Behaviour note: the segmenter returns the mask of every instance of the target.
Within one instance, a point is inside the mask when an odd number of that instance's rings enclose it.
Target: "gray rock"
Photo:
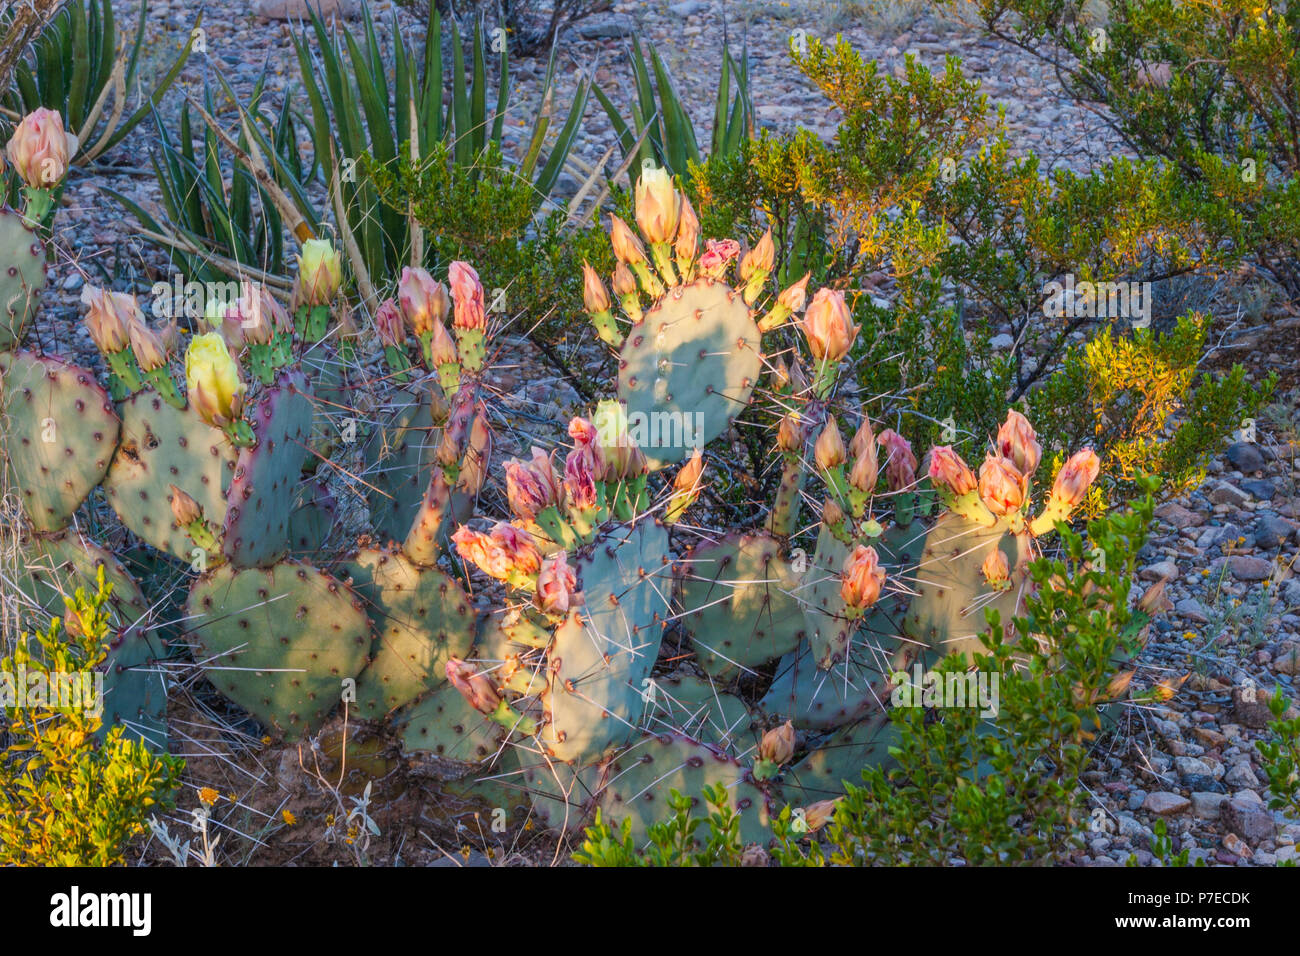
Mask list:
[[[1130,814],[1126,813],[1117,814],[1118,829],[1120,836],[1125,836],[1131,838],[1137,838],[1144,837],[1148,832],[1147,828],[1134,817]]]
[[[1253,687],[1235,687],[1232,691],[1234,720],[1250,729],[1261,729],[1267,726],[1273,718],[1268,706],[1269,695],[1266,691]]]
[[[1006,351],[1013,347],[1016,341],[1010,334],[1002,333],[993,337],[989,342],[990,348],[996,351]]]
[[[1209,498],[1212,503],[1219,505],[1227,505],[1236,508],[1240,508],[1250,501],[1250,496],[1240,488],[1228,481],[1220,481],[1209,491]]]
[[[1213,776],[1213,770],[1209,764],[1194,757],[1181,756],[1174,759],[1175,767],[1180,777],[1185,778],[1192,777]]]
[[[1177,563],[1171,559],[1167,559],[1148,566],[1140,571],[1139,576],[1145,580],[1156,581],[1163,579],[1177,580],[1180,572]]]
[[[1175,612],[1190,622],[1203,624],[1209,621],[1204,607],[1197,599],[1189,597],[1178,601],[1175,605]]]
[[[1245,581],[1258,581],[1267,580],[1271,575],[1274,567],[1273,562],[1259,557],[1248,555],[1230,555],[1227,559],[1229,570],[1235,579]]]
[[[1225,802],[1220,808],[1220,815],[1229,830],[1250,843],[1256,843],[1263,839],[1274,835],[1275,825],[1271,814],[1261,805],[1237,796]]]
[[[1155,509],[1155,516],[1178,530],[1183,530],[1203,524],[1206,518],[1201,513],[1193,511],[1174,502],[1166,502]]]
[[[1300,578],[1296,578],[1288,581],[1282,589],[1282,596],[1288,605],[1295,606],[1300,605]]]
[[[1272,648],[1273,659],[1271,667],[1274,672],[1295,677],[1300,675],[1300,643],[1293,641],[1283,641]]]
[[[1143,805],[1143,809],[1161,816],[1168,816],[1184,812],[1190,807],[1190,800],[1176,793],[1164,791],[1149,793]]]
[[[1193,791],[1190,796],[1193,815],[1201,819],[1216,819],[1219,815],[1222,804],[1229,799],[1226,794],[1213,792]]]
[[[1224,776],[1224,782],[1231,787],[1244,789],[1253,789],[1259,787],[1259,782],[1248,760],[1243,760],[1233,765]]]
[[[674,3],[669,6],[669,9],[675,16],[684,18],[704,12],[709,9],[709,4],[700,0],[683,0],[683,2]]]
[[[1261,471],[1265,468],[1267,462],[1266,453],[1258,444],[1251,442],[1235,442],[1227,448],[1226,455],[1228,461],[1238,470],[1245,474]]]
[[[1254,528],[1255,542],[1257,547],[1270,550],[1279,548],[1285,545],[1295,534],[1297,527],[1296,523],[1271,513],[1265,513],[1259,517]]]
[[[573,29],[582,39],[613,39],[631,36],[635,31],[635,24],[630,16],[615,13],[601,16],[596,16],[585,19],[576,24]]]
[[[1274,497],[1276,490],[1272,481],[1265,479],[1244,479],[1239,482],[1240,488],[1261,501],[1269,501]]]
[[[252,0],[251,9],[254,15],[269,19],[288,20],[308,19],[310,15],[309,11],[315,11],[324,18],[336,14],[349,18],[357,17],[359,10],[358,0]]]

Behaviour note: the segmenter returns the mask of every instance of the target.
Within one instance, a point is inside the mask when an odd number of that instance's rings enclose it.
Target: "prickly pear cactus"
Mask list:
[[[302,467],[308,455],[313,406],[305,378],[299,373],[283,373],[275,386],[261,393],[248,417],[257,441],[254,447],[241,449],[227,496],[227,507],[223,535],[223,552],[228,560],[239,567],[266,567],[274,564],[290,547],[290,517],[293,509],[294,491],[301,479]]]
[[[506,731],[472,707],[451,684],[445,682],[395,716],[394,725],[401,735],[403,752],[409,754],[429,754],[455,765],[442,770],[450,776],[460,777],[490,769],[501,752],[512,749],[505,743]]]
[[[219,691],[273,729],[295,739],[320,727],[342,699],[346,680],[355,680],[363,669],[372,640],[369,622],[358,598],[346,585],[307,565],[285,561],[266,569],[237,569],[227,564],[195,580],[186,607],[186,626],[207,677]]]
[[[149,388],[132,395],[120,404],[122,434],[119,447],[103,483],[106,497],[124,524],[142,540],[176,557],[190,560],[195,546],[183,528],[178,527],[169,506],[172,484],[196,500],[207,520],[219,528],[226,514],[226,493],[233,477],[238,454],[221,430],[202,422],[192,408],[178,409],[164,401],[156,392]]]
[[[0,354],[0,414],[4,415],[0,443],[10,486],[15,488],[28,519],[37,530],[47,532],[62,529],[108,471],[119,437],[119,424],[110,399],[87,369],[24,352]]]
[[[342,565],[340,574],[348,576],[371,621],[376,636],[372,660],[358,680],[356,710],[364,718],[377,719],[413,701],[445,678],[445,664],[449,657],[465,658],[474,642],[476,621],[470,602],[458,584],[440,569],[417,566],[402,554],[366,548]]]
[[[650,733],[659,733],[670,730],[681,731],[691,738],[714,746],[723,752],[735,756],[752,744],[750,731],[754,716],[743,700],[718,688],[713,681],[688,674],[674,674],[653,678],[646,699],[646,716],[642,725]]]
[[[372,525],[381,542],[403,540],[412,523],[423,496],[441,439],[441,429],[434,426],[432,389],[426,389],[419,393],[401,389],[394,392],[376,413],[380,421],[366,441],[364,449],[366,491]]]
[[[628,332],[619,359],[618,394],[634,427],[654,428],[657,437],[640,439],[653,469],[679,462],[692,451],[724,433],[736,415],[747,406],[762,368],[760,332],[739,292],[722,282],[706,278],[667,291]]]
[[[802,579],[780,555],[780,545],[773,537],[763,534],[736,534],[705,542],[686,552],[677,570],[682,629],[690,636],[699,665],[715,680],[726,681],[765,662],[792,652],[807,633],[800,598]]]
[[[888,768],[893,761],[888,748],[898,745],[898,733],[887,711],[879,711],[862,722],[841,728],[830,735],[816,748],[784,774],[782,781],[783,791],[788,798],[805,804],[838,797],[845,792],[844,782],[862,786],[861,771],[867,767]]]
[[[10,209],[0,209],[0,350],[10,350],[21,344],[26,327],[35,313],[40,292],[46,284],[45,249],[35,232],[28,227],[20,214]]]

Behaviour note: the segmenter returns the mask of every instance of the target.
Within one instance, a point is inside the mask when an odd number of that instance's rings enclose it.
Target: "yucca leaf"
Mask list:
[[[537,206],[550,195],[572,147],[585,112],[588,94],[592,86],[590,78],[585,78],[579,82],[575,93],[575,97],[565,124],[561,130],[552,153],[535,182],[534,201]]]

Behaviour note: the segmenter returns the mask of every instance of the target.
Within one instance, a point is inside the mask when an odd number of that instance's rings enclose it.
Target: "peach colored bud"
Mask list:
[[[178,526],[184,527],[203,520],[203,514],[201,508],[193,498],[173,484],[168,484],[171,491],[170,506],[174,517]]]
[[[454,657],[450,657],[445,666],[446,678],[476,711],[489,715],[495,712],[501,703],[501,699],[490,679],[473,665]]]
[[[532,521],[546,507],[560,505],[563,497],[562,485],[555,472],[551,457],[537,447],[531,449],[531,461],[525,462],[515,459],[508,460],[505,465],[508,503],[513,513],[523,520]]]
[[[789,368],[782,359],[778,358],[772,362],[769,373],[771,387],[775,389],[783,389],[789,386],[791,380],[790,375]]]
[[[633,274],[626,264],[621,261],[618,262],[612,275],[611,285],[615,293],[620,299],[632,295],[636,295],[638,291],[635,278]]]
[[[80,300],[89,307],[84,321],[92,339],[101,352],[109,355],[119,352],[130,346],[129,326],[140,312],[136,298],[132,295],[107,291],[87,284],[83,289]]]
[[[494,545],[500,548],[512,572],[529,576],[534,575],[540,570],[541,556],[531,534],[507,522],[499,522],[493,528],[490,536]]]
[[[995,444],[1000,456],[1011,460],[1023,475],[1032,476],[1041,461],[1042,449],[1036,438],[1036,433],[1025,416],[1014,410],[1010,410],[1006,420],[997,433]]]
[[[463,330],[486,330],[487,324],[484,290],[477,273],[469,263],[461,261],[453,261],[449,268],[448,280],[454,307],[453,327]]]
[[[141,370],[146,372],[165,367],[167,363],[167,352],[160,336],[147,326],[141,317],[133,318],[129,324],[128,331],[132,351]]]
[[[578,603],[577,581],[575,572],[568,564],[565,552],[559,551],[544,560],[538,576],[534,602],[537,607],[548,614],[557,615],[567,614],[571,607]]]
[[[847,355],[860,329],[854,322],[842,291],[823,288],[817,291],[807,308],[802,325],[810,350],[819,363],[835,365]]]
[[[846,450],[839,430],[835,421],[832,417],[827,422],[817,439],[814,446],[814,457],[818,467],[823,470],[829,470],[843,464],[846,460]]]
[[[692,205],[684,193],[680,197],[681,206],[677,233],[674,249],[676,256],[683,261],[688,261],[694,259],[697,247],[700,230],[700,225]]]
[[[611,214],[611,242],[615,256],[620,262],[632,265],[646,261],[645,248],[639,237],[636,236],[622,219],[615,215]]]
[[[7,147],[8,158],[25,184],[34,189],[51,189],[65,177],[71,158],[77,147],[76,138],[65,132],[61,113],[41,107],[26,115],[14,130]]]
[[[885,580],[885,570],[880,567],[877,554],[873,547],[858,545],[846,560],[841,577],[841,596],[848,607],[864,610],[872,606],[879,600]]]
[[[673,488],[675,496],[689,496],[692,500],[697,496],[700,489],[700,481],[704,468],[701,450],[697,448],[677,472],[673,484]]]
[[[839,504],[832,498],[827,498],[824,502],[822,516],[823,523],[833,527],[839,526],[843,521],[845,517],[845,513]]]
[[[917,460],[908,441],[892,429],[885,429],[877,440],[886,453],[886,478],[890,491],[897,491],[912,487],[916,481]]]
[[[836,807],[840,798],[833,800],[820,801],[811,805],[804,809],[804,819],[809,832],[815,832],[824,826],[833,819]]]
[[[642,232],[651,243],[672,243],[677,235],[680,212],[680,198],[669,173],[664,168],[643,169],[634,190],[635,213],[637,222]]]
[[[459,360],[457,347],[455,342],[441,321],[435,321],[432,327],[432,338],[430,342],[430,351],[431,361],[435,369],[443,365],[456,364]]]
[[[935,485],[947,489],[954,495],[960,497],[977,489],[978,485],[974,474],[961,457],[949,446],[939,446],[931,449],[928,474]]]
[[[584,306],[587,312],[594,314],[608,311],[611,305],[609,297],[604,284],[594,269],[585,260],[583,264],[584,296]]]
[[[390,298],[383,301],[377,309],[374,318],[374,325],[378,336],[384,347],[399,348],[404,344],[406,336],[406,328],[402,312],[395,299]]]
[[[994,588],[1000,588],[1008,583],[1010,570],[1008,561],[1004,553],[999,549],[995,547],[988,555],[982,565],[981,570],[987,583]]]
[[[725,240],[706,240],[706,251],[701,256],[699,262],[700,271],[703,275],[717,279],[722,278],[725,274],[730,263],[740,255],[740,244],[734,240]]]
[[[774,264],[775,250],[770,227],[760,239],[758,243],[743,257],[738,270],[738,274],[741,281],[746,281],[757,275],[766,275],[771,272]]]
[[[778,426],[777,441],[778,448],[783,452],[794,453],[802,453],[806,437],[804,422],[796,412],[788,412],[781,420]]]
[[[807,272],[801,279],[781,292],[778,298],[778,304],[794,313],[802,312],[807,302],[806,288],[811,274]]]
[[[770,729],[762,736],[759,746],[759,757],[779,766],[788,762],[795,752],[797,737],[795,730],[791,722],[787,720],[783,725]]]
[[[1028,478],[1020,473],[1011,460],[990,454],[981,466],[978,484],[980,496],[986,507],[995,515],[1009,515],[1020,511],[1028,497]]]
[[[1081,502],[1099,473],[1100,463],[1099,458],[1091,448],[1084,448],[1070,457],[1057,474],[1052,491],[1051,497],[1060,503],[1072,508]]]
[[[868,494],[874,493],[878,480],[878,463],[875,442],[873,441],[865,444],[861,451],[854,459],[849,472],[849,482],[859,491]]]
[[[456,486],[460,490],[476,495],[481,490],[486,478],[487,468],[491,455],[493,436],[486,413],[480,410],[475,416],[471,424],[468,445]]]
[[[418,337],[433,332],[435,324],[444,322],[450,308],[450,300],[445,287],[422,268],[403,267],[398,286],[397,299],[402,313],[412,332]]]

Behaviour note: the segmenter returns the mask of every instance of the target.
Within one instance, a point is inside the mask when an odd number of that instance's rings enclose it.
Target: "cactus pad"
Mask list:
[[[302,467],[307,456],[313,405],[303,376],[299,373],[283,373],[275,386],[260,394],[247,417],[258,440],[255,447],[241,449],[227,496],[227,507],[223,537],[223,552],[231,562],[240,567],[268,567],[284,555],[290,546],[290,517],[293,508],[294,490],[301,479]]]
[[[797,597],[800,578],[781,557],[779,543],[767,534],[730,535],[695,547],[680,563],[678,571],[680,602],[682,609],[681,625],[692,640],[700,666],[713,678],[724,681],[795,649],[805,632],[804,614]]]
[[[881,711],[861,723],[840,729],[822,742],[821,746],[785,773],[783,780],[785,794],[789,799],[810,803],[839,797],[845,792],[844,781],[861,787],[863,769],[869,767],[889,768],[895,762],[888,749],[897,745],[899,737],[897,729],[889,719],[888,711]]]
[[[654,679],[654,692],[647,695],[647,716],[643,725],[649,732],[661,732],[668,729],[682,731],[694,739],[711,744],[730,754],[745,748],[752,722],[751,712],[740,698],[718,690],[711,681],[690,675],[670,675]]]
[[[351,576],[353,588],[363,603],[376,635],[373,658],[357,682],[357,710],[363,718],[376,719],[414,700],[445,678],[445,664],[448,656],[466,657],[474,641],[476,624],[473,609],[459,585],[441,570],[416,566],[401,554],[366,548],[342,566],[341,572]]]
[[[435,461],[441,433],[434,425],[428,389],[419,395],[399,389],[377,413],[380,422],[369,437],[364,448],[366,492],[370,509],[371,524],[381,542],[404,540],[422,500],[429,481],[430,470]]]
[[[195,581],[186,606],[186,626],[191,637],[196,640],[207,676],[218,690],[268,726],[295,738],[320,727],[342,698],[344,680],[359,676],[371,643],[369,623],[359,601],[346,586],[314,568],[294,562],[284,562],[267,569],[238,570],[226,564]]]
[[[36,233],[27,226],[19,213],[7,208],[0,210],[0,350],[10,350],[21,343],[26,326],[35,313],[39,294],[46,284],[45,249]]]
[[[66,526],[81,503],[100,482],[107,471],[119,439],[119,421],[107,394],[96,382],[90,370],[21,352],[0,354],[0,446],[6,465],[8,484],[16,490],[27,516],[38,531],[56,531]]]
[[[457,689],[444,681],[442,685],[398,714],[394,722],[401,735],[403,752],[408,754],[427,753],[463,766],[450,775],[456,776],[477,770],[483,764],[491,765],[500,753],[509,748],[505,743],[506,731],[471,706]]]
[[[151,389],[134,394],[120,405],[122,432],[120,444],[104,482],[105,493],[111,506],[129,529],[146,542],[179,558],[190,559],[194,544],[184,530],[176,525],[171,510],[169,485],[174,484],[200,504],[206,520],[218,528],[225,519],[227,489],[235,471],[236,451],[221,430],[204,423],[192,409],[177,410]]]
[[[747,406],[761,370],[760,333],[739,292],[720,282],[704,279],[671,290],[646,312],[643,321],[630,328],[619,358],[618,397],[626,405],[630,433],[656,470],[679,461],[724,432],[735,416]]]
[[[792,720],[796,727],[808,729],[828,729],[844,725],[880,709],[888,702],[889,678],[895,667],[905,669],[911,659],[908,654],[915,645],[904,644],[895,659],[881,664],[864,656],[861,648],[854,651],[848,660],[837,662],[828,670],[817,667],[812,650],[806,646],[782,659],[777,668],[776,678],[758,705],[763,712],[775,718]]]

